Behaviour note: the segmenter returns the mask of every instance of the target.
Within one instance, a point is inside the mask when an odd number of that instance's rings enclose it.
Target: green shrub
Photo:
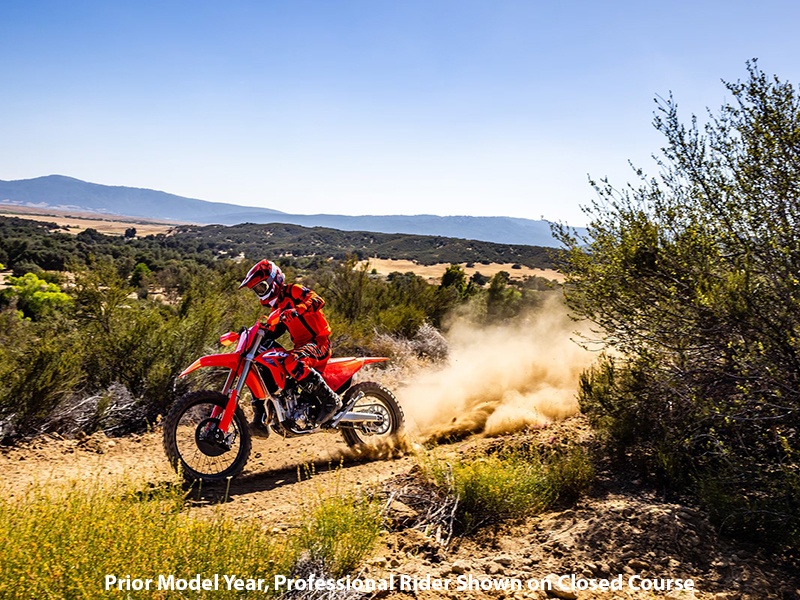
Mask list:
[[[45,279],[41,278],[34,273],[29,272],[20,277],[10,277],[6,280],[10,287],[3,290],[0,294],[5,302],[9,303],[13,301],[26,318],[39,320],[55,313],[69,309],[73,301],[66,293],[62,292],[58,285]]]
[[[20,347],[12,347],[0,354],[0,358],[4,357],[11,360],[12,369],[0,369],[4,385],[0,389],[0,420],[7,419],[5,430],[0,432],[0,437],[22,432],[34,432],[49,412],[61,402],[73,395],[85,379],[81,366],[81,350],[80,341],[74,334],[60,335],[57,326],[47,325],[35,328],[40,338],[32,337],[15,340],[15,344],[22,342]],[[6,316],[13,319],[12,315]]]
[[[336,495],[319,499],[303,514],[300,529],[296,537],[296,546],[303,561],[322,568],[326,574],[337,578],[354,570],[371,552],[381,531],[382,520],[381,507],[377,500],[358,496],[342,496]]]
[[[542,511],[560,502],[571,502],[588,489],[594,477],[593,467],[584,450],[578,446],[572,446],[564,450],[544,455],[534,451],[513,450],[469,460],[446,461],[431,454],[423,455],[420,460],[423,476],[434,485],[457,499],[457,517],[462,531],[467,532],[484,525],[522,517]]]
[[[595,477],[594,467],[586,450],[582,447],[569,445],[564,449],[550,453],[544,460],[548,485],[555,503],[567,503],[574,502],[591,487]]]
[[[599,198],[587,211],[592,219],[585,237],[558,226],[555,233],[569,250],[563,265],[566,300],[575,315],[590,320],[612,349],[616,362],[607,360],[583,378],[580,405],[594,423],[603,427],[616,449],[643,462],[644,473],[657,473],[671,487],[694,486],[720,524],[730,531],[756,537],[767,546],[779,540],[800,549],[800,500],[795,475],[800,469],[797,434],[800,429],[800,310],[800,228],[800,162],[785,158],[800,153],[800,97],[794,85],[763,73],[754,62],[748,64],[748,80],[725,84],[731,99],[702,124],[694,117],[682,123],[673,97],[660,101],[655,123],[665,140],[656,178],[637,171],[638,185],[616,188],[606,181],[595,185]]]
[[[377,320],[377,324],[379,329],[389,334],[398,335],[407,338],[412,338],[424,323],[426,318],[424,311],[417,307],[406,305],[401,305],[382,310],[378,315]]]

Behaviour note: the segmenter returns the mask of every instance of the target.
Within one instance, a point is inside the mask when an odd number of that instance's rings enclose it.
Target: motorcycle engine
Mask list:
[[[290,413],[290,417],[294,422],[297,428],[303,430],[309,428],[311,423],[311,419],[309,413],[309,407],[306,405],[299,405]]]
[[[299,388],[295,388],[284,392],[287,408],[287,415],[294,423],[297,430],[306,430],[314,427],[314,417],[318,411],[317,405],[318,401],[311,395]]]

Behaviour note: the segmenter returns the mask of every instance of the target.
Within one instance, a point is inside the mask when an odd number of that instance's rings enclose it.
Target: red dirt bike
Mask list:
[[[265,400],[267,425],[276,433],[284,437],[303,436],[333,429],[339,430],[348,446],[355,447],[394,438],[403,426],[404,414],[394,395],[384,387],[374,382],[364,382],[352,385],[353,377],[364,365],[389,360],[381,357],[338,358],[330,359],[321,374],[328,385],[342,397],[343,407],[322,427],[316,424],[314,419],[322,404],[302,383],[290,378],[283,366],[283,359],[287,353],[275,339],[275,328],[280,322],[280,310],[274,310],[265,322],[258,321],[253,326],[221,336],[220,344],[237,346],[233,352],[209,355],[199,358],[181,373],[181,378],[201,367],[222,367],[230,370],[221,392],[206,390],[191,392],[175,402],[164,421],[163,432],[164,449],[173,467],[189,480],[217,481],[236,476],[244,468],[251,450],[251,435],[245,415],[238,402],[246,385],[254,399]]]

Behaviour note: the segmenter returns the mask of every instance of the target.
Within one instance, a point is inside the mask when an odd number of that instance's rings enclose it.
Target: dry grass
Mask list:
[[[340,577],[355,570],[370,553],[379,537],[383,519],[380,505],[374,497],[347,495],[334,495],[321,498],[303,513],[300,527],[295,539],[299,552],[300,565],[311,564],[321,566],[321,571],[335,577]]]
[[[451,263],[444,263],[433,265],[422,265],[409,260],[368,258],[370,267],[375,269],[377,273],[385,276],[392,272],[412,272],[424,278],[430,283],[439,283],[443,274]],[[484,276],[491,277],[501,271],[509,272],[511,279],[523,279],[527,276],[536,276],[563,282],[564,276],[557,271],[550,269],[535,269],[524,266],[515,270],[512,263],[501,264],[497,263],[486,265],[477,263],[472,267],[466,267],[467,263],[460,263],[468,278],[476,272],[480,272]]]
[[[188,578],[198,573],[205,578],[217,573],[239,573],[244,577],[266,577],[277,570],[287,571],[291,566],[292,555],[287,550],[286,541],[266,533],[255,523],[235,523],[219,512],[209,520],[192,519],[183,510],[183,490],[175,484],[153,489],[138,489],[131,485],[124,485],[111,492],[98,485],[83,487],[74,485],[61,488],[34,488],[23,502],[0,500],[0,519],[4,524],[4,536],[0,537],[0,598],[92,598],[109,597],[104,587],[106,576],[156,579],[160,575]]]
[[[7,217],[16,217],[43,222],[54,222],[70,234],[77,234],[90,227],[105,235],[123,235],[126,230],[131,227],[136,228],[138,236],[166,233],[174,227],[176,223],[132,217],[128,217],[112,215],[104,216],[73,211],[63,211],[55,209],[38,209],[22,207],[0,206],[0,216]]]
[[[379,534],[382,521],[380,507],[372,500],[345,494],[333,497],[321,497],[309,504],[300,515],[301,526],[288,534],[267,532],[257,520],[235,521],[227,516],[222,505],[203,519],[187,514],[183,489],[177,484],[153,486],[122,483],[111,486],[96,483],[32,487],[24,499],[0,500],[0,520],[3,524],[0,546],[0,598],[89,598],[128,597],[132,589],[105,589],[107,575],[114,575],[124,582],[125,577],[154,580],[146,597],[161,598],[175,597],[180,592],[156,589],[159,575],[186,579],[219,577],[220,590],[191,591],[192,598],[232,597],[223,582],[224,574],[268,582],[271,589],[275,574],[290,575],[312,560],[323,569],[318,576],[342,575],[355,568],[369,555]]]

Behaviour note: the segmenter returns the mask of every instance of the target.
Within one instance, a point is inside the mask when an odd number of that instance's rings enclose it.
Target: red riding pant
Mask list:
[[[309,369],[314,369],[321,372],[325,367],[330,357],[331,353],[330,343],[328,337],[323,337],[307,343],[290,351],[283,362],[284,366],[291,377],[299,381],[305,379],[309,373]]]

